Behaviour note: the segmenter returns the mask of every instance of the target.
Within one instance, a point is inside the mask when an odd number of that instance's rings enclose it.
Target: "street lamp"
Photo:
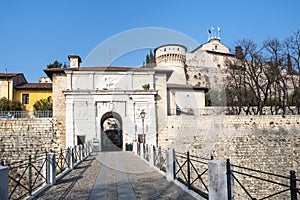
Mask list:
[[[144,110],[142,110],[140,114],[140,116],[142,119],[142,127],[143,139],[143,143],[145,143],[145,139],[144,128],[144,120],[146,112],[145,114]]]

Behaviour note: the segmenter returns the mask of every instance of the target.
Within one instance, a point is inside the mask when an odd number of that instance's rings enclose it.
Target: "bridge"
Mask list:
[[[47,153],[42,156],[29,157],[28,160],[12,163],[7,166],[0,166],[0,199],[92,199],[214,199],[271,199],[276,196],[285,199],[296,200],[300,192],[299,184],[300,180],[296,178],[295,171],[291,170],[289,176],[262,171],[232,164],[229,159],[225,161],[198,157],[187,152],[183,153],[177,152],[173,149],[163,150],[152,145],[135,143],[130,148],[126,146],[126,151],[91,152],[93,148],[90,143],[69,148],[63,151]]]
[[[116,151],[112,152],[102,152],[94,153],[88,157],[70,172],[56,182],[56,184],[50,187],[32,199],[116,199],[188,199],[192,200],[196,198],[173,182],[168,181],[163,174],[156,169],[152,167],[146,162],[132,152],[128,151]]]

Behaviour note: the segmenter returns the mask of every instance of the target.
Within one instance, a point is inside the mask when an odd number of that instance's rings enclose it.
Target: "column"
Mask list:
[[[56,158],[55,153],[48,153],[47,156],[47,184],[54,185],[56,182]]]
[[[7,200],[8,200],[8,167],[6,166],[1,166],[0,164],[0,181],[1,179],[0,184],[0,199]]]

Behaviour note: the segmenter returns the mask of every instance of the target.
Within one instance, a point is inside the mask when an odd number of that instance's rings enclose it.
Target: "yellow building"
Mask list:
[[[26,110],[29,111],[29,112],[34,111],[33,105],[39,100],[48,98],[50,95],[52,98],[52,83],[26,83],[15,87],[14,90],[14,100],[20,101]]]
[[[23,74],[24,73],[0,73],[0,98],[4,97],[8,99],[9,100],[13,100],[14,98],[14,88],[19,85],[21,85],[27,83],[27,82]]]
[[[38,83],[28,83],[23,73],[0,73],[0,98],[6,97],[9,100],[15,100],[21,102],[25,110],[29,111],[30,112],[34,111],[32,106],[36,103],[35,102],[39,100],[48,98],[50,95],[52,98],[52,83],[45,79],[45,78]]]

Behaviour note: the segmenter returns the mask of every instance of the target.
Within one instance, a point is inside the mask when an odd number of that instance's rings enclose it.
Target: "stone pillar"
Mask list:
[[[169,149],[167,150],[166,159],[166,174],[167,180],[169,180],[170,181],[175,179],[174,175],[176,168],[176,163],[175,150],[173,149]]]
[[[56,158],[55,153],[48,153],[47,156],[47,184],[54,185],[56,182]]]
[[[221,160],[212,160],[208,162],[208,168],[209,192],[209,199],[228,199],[227,182],[226,166],[226,162]]]
[[[73,161],[74,153],[74,149],[72,148],[68,148],[67,154],[69,154],[67,156],[69,165],[68,168],[72,170],[74,167],[74,161],[73,163],[74,159]]]
[[[83,161],[83,148],[81,144],[79,146],[79,160],[82,161]]]
[[[88,157],[89,155],[89,147],[88,143],[85,143],[85,157]]]
[[[3,200],[1,199],[5,200],[8,200],[8,167],[6,166],[1,166],[0,164],[0,181],[1,179],[0,184],[0,199]]]
[[[143,160],[144,158],[144,149],[145,147],[144,143],[140,143],[140,156]]]
[[[155,156],[155,149],[154,151],[155,146],[153,145],[150,146],[149,159],[149,163],[152,168],[154,166]]]
[[[89,156],[90,155],[92,151],[91,142],[90,141],[86,144],[87,146],[87,152],[88,150],[87,155]]]
[[[137,145],[138,143],[137,142],[133,142],[133,151],[137,156],[137,147],[138,149]]]

